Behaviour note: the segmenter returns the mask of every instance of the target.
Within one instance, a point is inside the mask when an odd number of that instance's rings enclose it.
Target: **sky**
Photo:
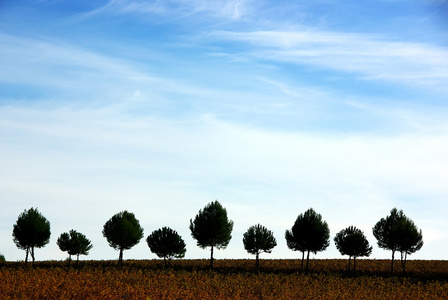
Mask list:
[[[332,241],[337,232],[352,225],[362,229],[373,248],[370,258],[389,259],[392,252],[378,248],[371,228],[393,208],[401,209],[423,232],[424,247],[408,258],[448,260],[448,0],[309,1],[287,0],[88,0],[1,0],[0,6],[0,252],[8,261],[25,260],[25,251],[18,249],[12,241],[12,227],[23,210],[35,207],[51,222],[50,244],[36,250],[36,260],[64,260],[68,254],[59,250],[56,241],[60,234],[73,229],[86,235],[94,246],[89,255],[80,259],[118,259],[118,252],[111,248],[102,234],[103,224],[115,214],[124,210],[134,213],[144,230],[144,237],[139,244],[124,253],[124,259],[156,259],[144,240],[152,231],[167,226],[177,231],[187,244],[186,259],[209,258],[210,250],[198,248],[189,230],[190,220],[208,203],[217,200],[227,209],[228,216],[234,223],[231,242],[226,249],[215,251],[215,259],[255,258],[244,250],[241,237],[250,226],[260,223],[273,232],[278,244],[270,254],[261,254],[260,259],[301,258],[301,253],[287,249],[284,232],[291,228],[298,215],[312,207],[329,224],[331,245],[324,251],[310,256],[317,259],[342,258]]]

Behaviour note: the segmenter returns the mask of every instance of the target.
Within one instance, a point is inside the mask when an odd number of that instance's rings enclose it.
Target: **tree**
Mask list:
[[[2,263],[6,262],[5,256],[2,254],[0,254],[0,263]]]
[[[324,250],[328,247],[330,242],[329,239],[330,233],[328,225],[325,221],[322,221],[322,216],[318,214],[311,208],[304,213],[299,215],[294,224],[291,230],[286,230],[285,235],[285,240],[286,238],[288,248],[294,251],[302,251],[302,263],[301,267],[303,270],[304,256],[305,252],[307,252],[306,270],[308,270],[309,262],[309,256],[310,252],[316,253]]]
[[[178,234],[176,231],[168,227],[162,227],[164,228],[153,231],[147,238],[146,241],[151,251],[161,258],[164,258],[164,262],[165,268],[167,265],[167,258],[168,260],[168,264],[170,264],[172,258],[184,258],[186,251],[186,245],[183,239]]]
[[[67,251],[69,255],[69,266],[71,261],[71,255],[77,255],[77,265],[79,262],[79,255],[88,255],[89,250],[93,248],[91,241],[87,239],[85,235],[74,230],[70,230],[70,233],[62,233],[58,239],[57,244],[61,251]]]
[[[259,224],[252,226],[248,229],[246,233],[243,234],[243,242],[245,250],[247,250],[248,253],[256,255],[256,267],[259,268],[259,254],[264,252],[267,253],[271,253],[272,249],[277,245],[276,239],[274,237],[272,232],[265,227]]]
[[[197,240],[197,245],[202,248],[211,247],[210,266],[213,270],[213,252],[215,247],[218,249],[225,249],[231,240],[231,233],[233,229],[233,221],[229,220],[227,216],[227,212],[218,201],[214,201],[205,206],[204,209],[199,211],[194,220],[190,219],[190,229],[192,237]]]
[[[394,260],[395,251],[399,250],[398,249],[398,238],[397,234],[396,227],[401,217],[397,209],[393,208],[390,213],[390,215],[385,218],[380,219],[373,228],[373,234],[377,240],[378,247],[392,251],[391,271],[393,272]]]
[[[403,215],[403,218],[399,221],[397,225],[398,245],[398,249],[401,254],[401,263],[403,272],[405,272],[405,268],[406,264],[407,256],[421,249],[423,245],[422,231],[418,229],[412,220],[407,217]]]
[[[353,270],[357,269],[356,268],[356,258],[362,256],[370,256],[372,249],[368,241],[363,232],[359,229],[353,226],[350,226],[336,234],[334,240],[336,247],[342,255],[349,255],[349,261],[348,270],[350,270],[351,259],[353,256]]]
[[[121,212],[116,214],[104,224],[103,231],[102,230],[103,235],[107,240],[110,246],[116,250],[119,250],[119,262],[122,266],[123,256],[123,251],[130,249],[134,246],[139,243],[139,242],[143,236],[143,229],[140,225],[139,221],[135,218],[134,214],[126,211]]]
[[[34,264],[35,259],[34,250],[36,248],[41,248],[48,244],[50,239],[50,224],[48,220],[38,212],[37,208],[31,208],[28,210],[24,210],[24,212],[20,214],[15,225],[13,227],[13,240],[18,248],[26,251],[25,265],[28,260],[28,254],[30,253]]]
[[[394,256],[396,251],[401,251],[401,261],[404,272],[407,255],[419,250],[423,245],[421,229],[419,232],[412,220],[405,216],[402,210],[398,211],[395,207],[390,211],[390,215],[377,222],[373,229],[373,233],[377,241],[378,247],[392,251],[391,272],[394,270]]]

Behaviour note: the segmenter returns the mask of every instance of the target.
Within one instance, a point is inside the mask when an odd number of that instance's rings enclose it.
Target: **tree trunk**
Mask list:
[[[258,270],[259,266],[259,254],[257,251],[256,256],[256,267]]]
[[[119,261],[121,267],[123,264],[123,248],[120,248],[119,257]]]
[[[349,254],[349,262],[348,267],[348,271],[350,271],[351,265],[351,257]]]
[[[401,252],[401,262],[403,273],[405,272],[405,268],[407,256],[407,252],[405,250],[403,254],[403,252]]]
[[[405,258],[403,271],[405,272],[405,267],[407,259],[407,251],[405,254]]]
[[[70,267],[71,261],[71,254],[69,254],[68,264]]]
[[[33,266],[34,266],[35,259],[34,252],[34,246],[32,246],[31,249],[31,253],[29,254],[31,254]]]
[[[357,270],[356,269],[356,256],[354,256],[353,259],[353,271]]]
[[[303,270],[304,259],[305,251],[302,251],[302,255],[301,268],[302,272]]]
[[[214,268],[214,264],[213,253],[214,247],[212,244],[211,248],[211,252],[210,263],[210,268],[212,269]]]
[[[77,265],[79,265],[79,256],[80,254],[78,252],[77,257]]]
[[[27,247],[26,250],[25,266],[26,264],[27,266],[29,251],[29,247]]]
[[[392,250],[392,254],[391,267],[391,272],[393,272],[394,268],[394,258],[395,250]]]
[[[307,254],[306,269],[307,273],[308,272],[309,266],[309,257],[310,251],[308,251]]]

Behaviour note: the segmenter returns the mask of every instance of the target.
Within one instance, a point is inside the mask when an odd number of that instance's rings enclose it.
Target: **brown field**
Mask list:
[[[172,268],[163,269],[163,261],[157,260],[125,261],[124,266],[119,268],[116,261],[82,261],[77,268],[74,262],[71,268],[67,267],[67,262],[58,261],[36,262],[34,267],[20,263],[7,262],[0,266],[0,299],[448,299],[448,261],[408,261],[406,274],[401,272],[398,260],[393,274],[389,272],[390,260],[358,260],[356,272],[346,272],[347,260],[331,260],[310,260],[310,271],[306,273],[300,271],[300,260],[262,260],[260,271],[255,270],[253,260],[216,260],[214,271],[208,269],[209,260],[177,260],[172,262]]]

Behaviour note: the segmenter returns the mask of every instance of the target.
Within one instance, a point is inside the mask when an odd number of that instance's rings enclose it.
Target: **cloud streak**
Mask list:
[[[248,45],[247,49],[237,54],[263,60],[288,63],[298,65],[308,65],[355,74],[359,78],[366,80],[377,80],[388,81],[438,89],[446,93],[445,83],[448,79],[448,52],[445,48],[411,42],[398,42],[372,36],[357,34],[305,30],[292,32],[278,31],[235,32],[225,31],[216,31],[207,36],[215,39],[242,43]]]
[[[143,15],[147,14],[152,15],[165,15],[174,18],[188,18],[199,15],[203,16],[208,20],[226,20],[233,21],[241,19],[245,15],[251,1],[243,0],[219,0],[215,1],[195,0],[191,1],[177,0],[161,1],[157,0],[151,1],[138,1],[116,0],[111,0],[105,5],[89,12],[81,14],[81,17],[88,17],[96,15],[115,15],[132,14]]]

